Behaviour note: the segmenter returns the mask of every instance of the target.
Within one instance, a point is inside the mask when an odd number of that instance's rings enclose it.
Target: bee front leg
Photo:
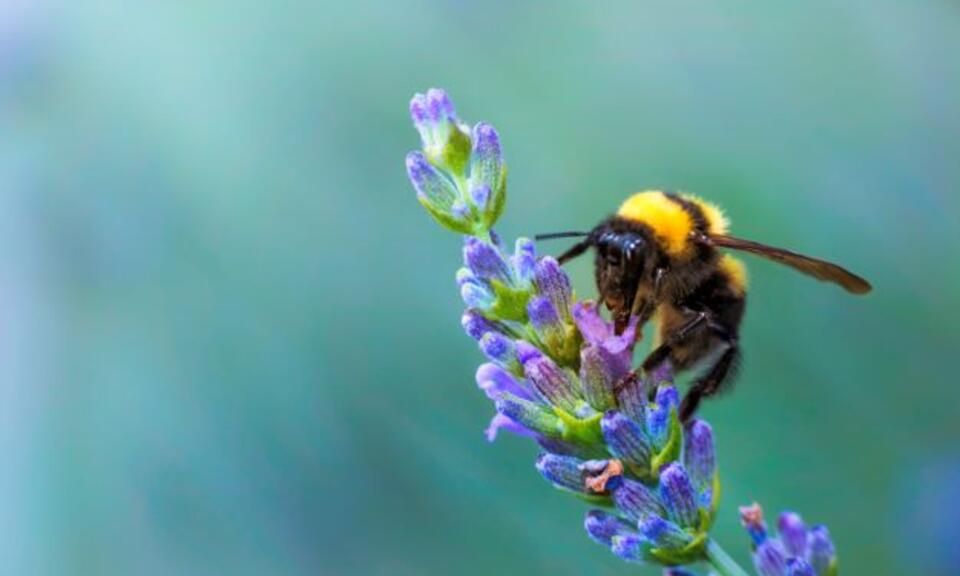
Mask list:
[[[707,327],[711,315],[704,311],[692,312],[694,315],[676,330],[669,335],[661,345],[651,352],[643,362],[642,367],[645,372],[650,372],[656,368],[669,358],[675,347],[695,333],[697,331]]]
[[[658,267],[654,272],[651,292],[648,298],[641,295],[643,283],[639,283],[638,287],[632,302],[631,311],[631,315],[639,317],[641,324],[645,323],[653,313],[659,300],[664,277],[666,274],[666,269],[662,267]]]

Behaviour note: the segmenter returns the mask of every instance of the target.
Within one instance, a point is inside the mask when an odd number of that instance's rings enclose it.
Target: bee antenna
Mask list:
[[[589,236],[591,232],[571,231],[565,231],[563,232],[558,232],[534,235],[534,239],[538,241],[543,240],[576,237],[582,237]]]

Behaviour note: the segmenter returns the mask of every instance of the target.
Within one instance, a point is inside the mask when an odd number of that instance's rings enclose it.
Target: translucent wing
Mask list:
[[[868,281],[838,265],[822,260],[802,255],[785,249],[773,247],[751,241],[723,235],[708,236],[708,242],[713,246],[748,252],[791,267],[803,273],[824,281],[832,282],[855,294],[864,294],[869,292],[872,288]]]

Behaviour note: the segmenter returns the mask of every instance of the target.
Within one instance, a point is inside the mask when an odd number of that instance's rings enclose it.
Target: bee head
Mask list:
[[[538,235],[537,240],[556,238],[577,237],[584,238],[558,257],[559,262],[564,263],[578,256],[591,248],[595,248],[595,279],[600,299],[612,312],[618,324],[624,324],[629,316],[638,287],[656,257],[656,247],[646,229],[623,219],[614,217],[605,221],[589,232],[562,232]]]
[[[650,257],[650,243],[639,230],[618,230],[611,227],[601,227],[596,235],[594,243],[596,249],[595,264],[595,277],[598,291],[607,307],[613,312],[615,317],[628,317],[640,282],[647,268],[647,264]]]

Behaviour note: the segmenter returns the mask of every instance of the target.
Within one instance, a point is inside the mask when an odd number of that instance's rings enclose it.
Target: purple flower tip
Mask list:
[[[516,358],[515,347],[513,341],[504,336],[494,332],[487,332],[481,339],[479,343],[482,351],[490,359],[502,365],[509,364]]]
[[[664,408],[676,408],[679,404],[679,395],[676,388],[673,386],[660,386],[657,390],[655,400],[656,404]]]
[[[712,487],[714,474],[716,469],[716,463],[712,429],[709,424],[702,420],[696,419],[687,424],[684,440],[684,463],[697,489],[702,491]]]
[[[784,576],[786,572],[786,559],[780,541],[773,539],[767,539],[758,546],[753,554],[754,564],[758,573],[762,576]]]
[[[448,95],[443,89],[431,88],[426,92],[426,108],[429,119],[435,122],[447,121],[456,122],[456,117],[454,105]]]
[[[470,191],[471,199],[476,206],[482,210],[485,208],[489,199],[491,194],[491,190],[489,186],[485,184],[473,187]]]
[[[657,495],[650,489],[640,482],[622,477],[618,483],[610,487],[613,492],[613,500],[619,510],[629,519],[636,522],[648,516],[662,516],[666,513]]]
[[[502,326],[488,319],[477,311],[469,308],[461,317],[461,324],[465,332],[473,339],[478,341],[488,332],[502,332]]]
[[[835,548],[827,528],[821,525],[817,525],[810,530],[809,539],[809,546],[810,560],[818,574],[826,574],[831,563],[835,560],[836,554]]]
[[[537,434],[503,414],[497,412],[493,417],[484,432],[488,442],[494,442],[500,429],[506,430],[517,435],[536,438]]]
[[[421,124],[427,120],[427,110],[426,97],[422,94],[419,93],[414,95],[410,102],[410,114],[412,119],[415,124]]]
[[[529,301],[527,309],[528,315],[531,323],[537,330],[554,329],[560,326],[560,318],[558,312],[551,301],[547,298],[542,296],[536,296]]]
[[[646,468],[650,461],[650,445],[643,431],[640,426],[615,410],[610,410],[604,414],[601,420],[601,430],[608,448],[613,455],[629,463]]]
[[[591,539],[602,545],[611,546],[613,538],[618,535],[636,534],[631,525],[619,518],[601,511],[594,510],[587,513],[584,522],[584,527]]]
[[[692,527],[697,525],[699,521],[698,500],[692,483],[683,466],[675,462],[670,464],[660,474],[660,491],[661,497],[672,519],[682,527]]]
[[[817,576],[817,575],[813,567],[804,560],[800,558],[792,558],[787,561],[786,570],[786,576]]]
[[[476,373],[476,381],[480,389],[484,391],[488,398],[495,400],[500,397],[504,392],[509,393],[526,400],[531,400],[530,396],[521,384],[509,373],[499,366],[491,363],[484,363],[478,369]]]
[[[640,532],[643,537],[652,542],[659,548],[681,548],[691,541],[692,537],[675,524],[658,516],[651,515],[646,517],[641,520],[638,526]]]
[[[646,543],[644,539],[637,535],[627,534],[629,535],[619,535],[612,539],[612,543],[611,550],[615,555],[624,560],[634,562],[640,562],[644,560],[644,547]]]
[[[491,155],[499,157],[501,153],[499,136],[494,127],[486,123],[481,122],[474,127],[473,131],[474,153],[484,155]]]
[[[807,547],[807,531],[804,523],[802,519],[798,514],[791,512],[784,512],[779,516],[777,525],[779,534],[782,541],[787,552],[790,556],[801,557],[805,554]]]
[[[536,463],[536,467],[543,477],[559,487],[576,492],[585,492],[583,474],[580,468],[582,461],[573,457],[545,453],[540,455]]]
[[[497,247],[492,244],[474,237],[468,236],[465,240],[463,252],[464,263],[473,273],[477,277],[486,281],[497,280],[506,284],[512,283],[510,270]]]
[[[543,355],[538,348],[523,340],[516,341],[517,358],[521,365],[525,365],[532,360],[543,357]]]
[[[538,292],[551,300],[559,313],[566,317],[570,312],[570,302],[572,295],[572,290],[569,278],[560,266],[557,260],[548,256],[537,261],[534,272],[534,279]]]

